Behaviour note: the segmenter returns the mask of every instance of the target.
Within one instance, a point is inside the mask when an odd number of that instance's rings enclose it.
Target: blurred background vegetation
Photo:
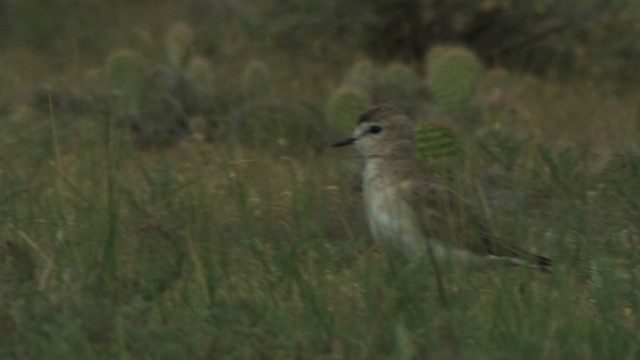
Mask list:
[[[186,0],[182,1],[122,0],[0,0],[0,358],[399,358],[635,358],[639,352],[640,274],[638,267],[640,176],[640,2],[633,0],[324,0]],[[353,153],[327,148],[351,132],[359,113],[379,102],[389,102],[410,115],[417,128],[418,153],[435,176],[475,200],[496,231],[558,261],[552,276],[507,271],[445,280],[451,306],[445,311],[437,305],[430,267],[419,264],[399,269],[380,254],[368,237],[359,190],[361,162]]]
[[[108,109],[119,93],[128,103],[120,121],[129,123],[140,147],[171,145],[197,128],[209,140],[236,132],[262,132],[243,127],[249,117],[297,118],[277,128],[299,127],[315,134],[323,134],[326,100],[343,83],[354,85],[345,75],[352,65],[365,60],[380,68],[396,64],[396,74],[391,70],[366,84],[356,84],[377,102],[389,101],[420,118],[433,116],[426,108],[433,92],[427,84],[427,53],[443,44],[454,44],[474,53],[484,70],[497,69],[552,78],[556,80],[588,79],[623,93],[633,91],[640,80],[640,52],[636,42],[640,31],[640,6],[632,1],[580,1],[456,0],[322,1],[212,1],[200,0],[156,2],[35,0],[25,1],[4,1],[0,5],[2,113],[11,113],[19,103],[50,112],[48,101],[60,115]],[[413,90],[404,87],[407,82],[413,82]],[[130,65],[116,64],[120,58]],[[284,110],[285,116],[273,115]]]

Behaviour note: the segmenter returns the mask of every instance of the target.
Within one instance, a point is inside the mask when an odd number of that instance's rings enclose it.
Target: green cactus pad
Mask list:
[[[252,60],[246,66],[242,74],[242,84],[244,91],[247,96],[261,95],[267,94],[271,87],[271,73],[266,64],[258,60]]]
[[[435,160],[448,157],[458,156],[462,154],[462,147],[461,142],[454,128],[451,124],[432,120],[423,122],[418,125],[416,132],[416,146],[419,157],[424,160]]]
[[[384,74],[385,83],[401,84],[408,91],[415,92],[421,85],[421,79],[414,69],[407,65],[402,63],[395,62],[386,67]]]
[[[166,47],[169,63],[176,68],[180,69],[184,68],[187,61],[192,50],[194,39],[193,31],[189,25],[185,23],[180,22],[172,25],[167,33],[166,40]]]
[[[105,70],[115,90],[127,98],[129,103],[133,106],[139,105],[144,94],[145,88],[145,71],[143,59],[141,55],[134,51],[122,49],[115,51],[106,59]]]
[[[185,76],[186,81],[189,88],[196,101],[201,105],[206,102],[211,100],[214,92],[214,73],[209,61],[205,57],[197,56],[190,60],[187,66]]]
[[[427,73],[429,85],[435,99],[437,105],[444,115],[453,115],[468,107],[474,94],[478,81],[482,71],[482,65],[475,54],[463,47],[436,47],[427,58]]]
[[[354,87],[347,85],[343,85],[334,92],[330,97],[327,106],[327,115],[331,122],[337,129],[345,133],[350,133],[353,129],[359,116],[371,107],[371,99],[365,93]]]
[[[413,68],[403,63],[395,62],[386,67],[382,77],[381,85],[377,95],[377,100],[381,102],[390,103],[400,108],[404,111],[409,111],[414,106],[420,102],[420,90],[422,86],[422,79]]]
[[[430,48],[428,53],[426,57],[426,62],[427,68],[425,69],[428,74],[428,66],[437,62],[446,54],[453,49],[458,49],[454,46],[442,45],[435,45]]]
[[[370,93],[373,92],[379,81],[380,75],[380,71],[373,62],[366,58],[359,59],[350,68],[345,77],[344,84],[352,86],[359,89],[364,92]]]

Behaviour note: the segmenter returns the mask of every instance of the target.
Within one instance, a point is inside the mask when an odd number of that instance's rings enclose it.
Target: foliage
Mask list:
[[[491,160],[495,162],[504,170],[508,172],[512,172],[516,170],[516,166],[526,146],[531,140],[530,138],[517,138],[508,133],[503,130],[490,130],[480,136],[477,142],[481,150],[488,155]]]
[[[420,62],[433,45],[441,43],[460,43],[470,47],[485,62],[491,64],[506,64],[510,67],[532,71],[549,71],[559,66],[569,69],[579,65],[589,72],[587,61],[593,54],[608,53],[613,64],[625,60],[623,52],[633,52],[633,42],[638,30],[629,31],[637,19],[638,4],[625,0],[606,3],[597,0],[581,1],[553,1],[533,2],[518,0],[493,1],[449,0],[436,2],[415,0],[385,0],[372,3],[360,1],[320,2],[296,1],[274,2],[255,10],[263,16],[256,16],[252,29],[268,27],[273,30],[267,34],[277,39],[279,46],[294,52],[313,53],[308,39],[332,39],[340,36],[346,49],[357,49],[378,61],[401,60],[416,63]],[[587,44],[597,44],[597,53]],[[604,40],[610,33],[615,42]],[[265,35],[255,31],[251,34]],[[257,35],[256,40],[265,40]]]
[[[264,62],[255,59],[248,62],[242,73],[241,81],[245,95],[248,99],[254,96],[259,96],[268,94],[271,86],[271,78],[272,76],[270,70]]]
[[[624,90],[635,83],[638,2],[556,1],[328,1],[85,1],[0,1],[0,114],[3,118],[0,155],[0,358],[154,358],[181,359],[329,358],[370,359],[397,358],[637,358],[640,304],[639,262],[640,164],[637,146],[639,110],[637,93]],[[391,101],[416,120],[444,118],[424,64],[446,59],[446,52],[424,61],[423,57],[436,43],[459,43],[492,69],[478,75],[474,93],[463,97],[481,119],[471,133],[458,118],[416,123],[418,145],[431,173],[464,196],[478,214],[502,239],[553,258],[555,266],[551,275],[516,267],[471,273],[445,268],[441,275],[449,307],[439,305],[434,272],[427,260],[403,263],[372,244],[362,208],[361,165],[351,148],[328,148],[351,131],[360,111],[379,101]],[[455,160],[442,178],[434,162]],[[453,84],[465,73],[456,69],[448,74]],[[258,62],[257,72],[243,80],[244,71]],[[542,31],[544,23],[563,25],[555,31]],[[167,45],[168,35],[179,28],[174,45]],[[532,75],[534,69],[547,69],[547,77]],[[343,91],[348,101],[331,103]]]

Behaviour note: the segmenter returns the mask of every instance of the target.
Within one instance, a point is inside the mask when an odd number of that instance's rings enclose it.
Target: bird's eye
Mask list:
[[[369,128],[369,132],[373,134],[376,134],[381,132],[382,130],[382,128],[374,125]]]

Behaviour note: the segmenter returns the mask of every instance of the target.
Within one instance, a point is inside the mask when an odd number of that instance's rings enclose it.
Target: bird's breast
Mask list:
[[[391,247],[397,249],[410,256],[417,254],[423,251],[426,244],[419,226],[416,220],[416,216],[408,203],[400,196],[396,188],[390,184],[379,183],[374,181],[365,184],[365,204],[368,222],[372,235],[377,242],[386,247]]]

